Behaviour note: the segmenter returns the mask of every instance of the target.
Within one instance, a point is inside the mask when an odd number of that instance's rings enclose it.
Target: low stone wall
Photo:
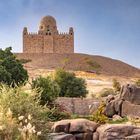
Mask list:
[[[97,110],[97,107],[98,109],[100,103],[98,103],[100,102],[94,99],[78,98],[72,98],[64,97],[60,97],[56,99],[56,103],[58,104],[68,112],[74,114],[83,115],[87,115],[96,110]]]

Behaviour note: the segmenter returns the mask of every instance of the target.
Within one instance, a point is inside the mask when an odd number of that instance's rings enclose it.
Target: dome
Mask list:
[[[45,25],[45,26],[49,25],[53,25],[56,26],[56,21],[54,17],[50,16],[46,16],[42,18],[40,24],[41,25]]]
[[[42,18],[40,22],[39,31],[39,32],[43,33],[42,32],[45,34],[54,34],[58,32],[57,30],[56,21],[54,17],[50,16],[46,16]]]

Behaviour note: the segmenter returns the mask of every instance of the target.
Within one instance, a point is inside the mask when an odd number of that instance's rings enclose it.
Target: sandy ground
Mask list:
[[[121,84],[121,85],[129,83],[133,83],[137,80],[136,78],[122,77],[111,76],[103,75],[99,75],[92,73],[77,71],[75,73],[77,77],[79,77],[84,78],[87,84],[87,89],[89,92],[87,97],[92,97],[92,94],[97,94],[102,90],[105,88],[112,88],[112,87],[113,82],[112,84],[113,79],[117,79]],[[30,75],[30,80],[35,78],[36,77],[41,76],[45,77],[49,75],[54,73],[54,70],[43,69],[29,68],[28,66],[27,70],[28,68],[29,77]]]

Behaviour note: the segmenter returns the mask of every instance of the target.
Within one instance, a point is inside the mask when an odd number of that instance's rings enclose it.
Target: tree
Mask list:
[[[36,89],[38,93],[39,92],[41,93],[40,102],[41,105],[46,105],[44,104],[52,105],[53,102],[59,95],[60,90],[59,87],[55,81],[48,76],[49,77],[43,78],[45,77],[39,77],[32,81],[32,89]]]
[[[74,73],[67,72],[62,69],[58,69],[58,71],[57,69],[55,74],[54,78],[55,76],[55,81],[56,81],[60,88],[60,92],[59,96],[64,97],[85,97],[87,93],[88,93],[86,89],[86,85],[85,80],[81,78],[77,78]]]
[[[1,48],[0,53],[0,82],[5,83],[8,85],[10,85],[14,86],[16,83],[16,85],[23,84],[27,79],[28,81],[28,75],[27,71],[23,68],[22,62],[20,60],[16,59],[16,56],[11,52],[12,48],[10,47],[3,50]]]

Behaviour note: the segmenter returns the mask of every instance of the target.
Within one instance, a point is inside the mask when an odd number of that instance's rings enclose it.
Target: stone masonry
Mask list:
[[[23,33],[23,53],[58,53],[62,54],[66,53],[74,53],[74,32],[72,27],[69,28],[69,33],[59,33],[57,29],[56,20],[51,16],[46,16],[41,19],[41,20],[38,33],[29,33],[26,26],[25,28],[24,26]]]

